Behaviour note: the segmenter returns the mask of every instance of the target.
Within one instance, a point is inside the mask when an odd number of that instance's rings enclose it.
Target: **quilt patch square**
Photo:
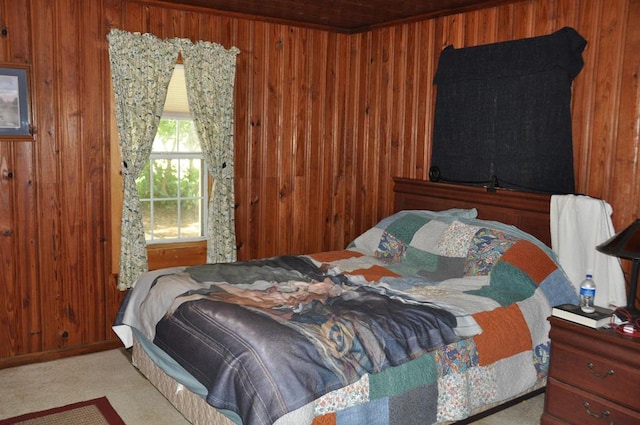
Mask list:
[[[490,273],[493,267],[498,261],[507,249],[509,249],[518,239],[515,237],[493,229],[481,228],[474,236],[471,242],[471,247],[468,251],[467,260],[465,266],[465,276],[471,276],[486,275]]]
[[[480,365],[485,366],[507,357],[532,349],[531,335],[528,331],[528,327],[518,305],[509,305],[511,306],[497,308],[491,311],[487,311],[474,314],[473,317],[484,331],[481,334],[474,336],[474,341],[477,347]]]

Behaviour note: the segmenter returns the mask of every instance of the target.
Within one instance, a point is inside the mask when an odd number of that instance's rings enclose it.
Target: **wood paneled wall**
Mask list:
[[[623,226],[639,214],[640,195],[637,183],[638,163],[638,27],[638,1],[568,0],[540,0],[523,2],[352,35],[342,35],[316,30],[225,17],[197,9],[186,10],[133,1],[123,3],[119,20],[111,24],[130,31],[150,32],[160,37],[181,37],[208,40],[240,48],[236,88],[236,140],[237,215],[239,258],[254,258],[286,252],[295,253],[344,247],[353,237],[391,211],[391,176],[428,178],[432,120],[436,88],[432,83],[440,51],[447,45],[463,47],[547,34],[566,26],[575,27],[589,42],[584,54],[585,67],[574,83],[574,130],[577,191],[605,199],[614,205],[616,225]]]
[[[7,34],[0,39],[0,61],[7,63],[30,64],[34,135],[33,141],[0,140],[0,160],[3,170],[10,170],[15,178],[0,182],[1,211],[0,224],[4,237],[0,236],[2,263],[0,280],[0,367],[114,346],[110,326],[114,316],[114,307],[122,297],[113,286],[109,260],[110,244],[107,232],[110,228],[109,187],[109,149],[108,116],[109,92],[105,34],[104,4],[100,1],[5,1],[0,1],[0,21]]]
[[[640,38],[640,0],[528,0],[488,9],[350,35],[231,17],[205,10],[137,0],[30,0],[22,2],[0,0],[0,21],[10,32],[0,39],[0,61],[29,64],[33,69],[35,140],[31,142],[0,141],[0,168],[15,170],[16,179],[0,181],[0,230],[10,230],[10,236],[0,236],[0,367],[108,346],[115,340],[110,325],[123,294],[117,293],[111,271],[110,146],[112,120],[106,34],[111,27],[156,34],[160,37],[182,37],[239,47],[235,104],[237,231],[240,259],[337,249],[392,211],[392,176],[427,178],[435,92],[432,82],[440,50],[450,44],[461,47],[547,34],[567,25],[575,28],[588,40],[583,71],[574,82],[573,121],[577,191],[608,200],[614,207],[614,222],[618,229],[640,215],[639,157],[640,95],[638,84]]]

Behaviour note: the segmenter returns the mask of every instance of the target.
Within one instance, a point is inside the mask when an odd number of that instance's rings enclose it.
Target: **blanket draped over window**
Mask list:
[[[235,73],[235,56],[240,52],[236,47],[226,50],[215,44],[206,42],[193,43],[187,39],[175,39],[161,40],[150,34],[131,33],[115,29],[108,33],[109,53],[115,102],[123,182],[123,207],[122,212],[118,288],[123,291],[130,287],[137,277],[148,269],[145,237],[136,180],[149,157],[162,113],[168,87],[179,53],[193,61],[190,65],[185,65],[188,94],[202,148],[215,183],[209,207],[209,224],[207,232],[209,262],[235,260],[235,234],[233,216],[234,195],[233,190],[233,89]],[[200,82],[189,81],[196,75]],[[205,107],[199,106],[209,102],[213,105]]]
[[[582,53],[587,41],[572,28],[564,28],[550,35],[459,49],[449,46],[442,51],[434,81],[438,87],[435,113],[432,158],[431,166],[439,169],[442,179],[470,183],[491,181],[494,175],[501,187],[552,193],[573,193],[574,179],[571,116],[571,83],[583,67]]]

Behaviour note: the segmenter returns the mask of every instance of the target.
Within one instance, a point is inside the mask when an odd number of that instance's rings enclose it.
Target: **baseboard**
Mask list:
[[[42,362],[91,353],[122,347],[122,343],[118,340],[110,340],[97,343],[71,347],[67,347],[55,350],[27,354],[4,358],[0,359],[0,369],[3,369],[22,365]]]

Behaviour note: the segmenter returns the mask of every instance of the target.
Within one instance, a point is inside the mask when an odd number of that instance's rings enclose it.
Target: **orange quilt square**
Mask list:
[[[520,240],[511,247],[502,255],[501,259],[519,268],[529,275],[534,282],[539,285],[546,277],[557,269],[557,266],[549,256],[536,245],[526,240]]]
[[[513,304],[506,307],[500,307],[493,310],[477,313],[472,315],[482,329],[482,333],[473,337],[475,343],[477,347],[479,359],[479,364],[482,366],[488,365],[497,361],[528,350],[532,350],[532,341],[529,328],[521,311],[517,304]]]
[[[327,414],[315,417],[312,423],[312,425],[336,425],[336,414],[334,413],[329,413]]]
[[[319,262],[324,263],[329,263],[335,261],[351,258],[356,258],[364,256],[362,253],[356,251],[346,250],[340,250],[336,251],[331,251],[315,253],[308,256]]]

